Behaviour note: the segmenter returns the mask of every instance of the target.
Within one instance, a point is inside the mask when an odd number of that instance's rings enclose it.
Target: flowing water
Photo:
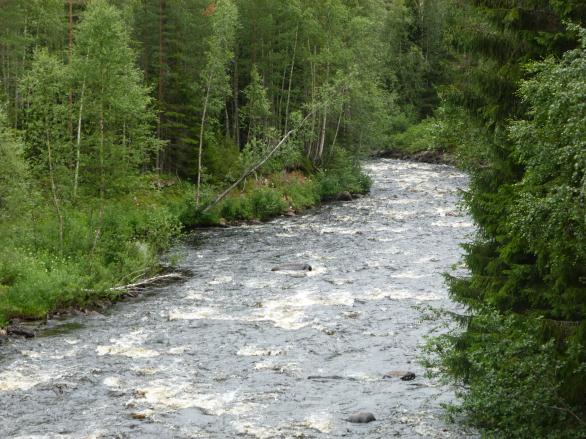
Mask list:
[[[454,397],[448,390],[425,378],[417,362],[419,345],[435,323],[422,318],[421,306],[452,308],[441,275],[460,260],[460,244],[473,229],[469,219],[457,210],[458,190],[467,186],[466,176],[450,167],[380,159],[366,165],[375,182],[370,196],[353,201],[329,204],[300,217],[278,219],[267,224],[197,232],[181,249],[183,267],[193,274],[184,282],[152,289],[138,299],[116,305],[105,314],[53,322],[54,329],[31,341],[13,339],[0,347],[0,438],[380,438],[450,438],[472,437],[457,426],[444,423],[440,404]],[[314,269],[310,273],[270,271],[276,265],[289,262],[309,263]],[[372,411],[378,421],[363,425],[347,423],[344,418],[357,411]],[[391,370],[415,372],[414,381],[381,378]]]

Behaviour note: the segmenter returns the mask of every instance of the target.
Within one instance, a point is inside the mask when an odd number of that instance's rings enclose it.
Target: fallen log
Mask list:
[[[160,275],[134,283],[129,284],[121,286],[110,288],[109,291],[120,291],[137,289],[145,287],[164,280],[182,279],[186,276],[180,273],[167,273],[169,274]]]

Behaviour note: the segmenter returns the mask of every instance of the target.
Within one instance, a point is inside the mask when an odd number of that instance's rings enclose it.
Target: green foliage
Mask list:
[[[207,147],[204,152],[204,156],[206,165],[206,171],[210,174],[212,183],[216,183],[229,182],[235,180],[244,170],[244,165],[241,154],[237,145],[229,138],[223,138],[217,140],[213,139],[207,143]]]
[[[429,118],[410,126],[404,132],[400,132],[392,136],[392,142],[390,149],[404,151],[408,153],[414,153],[431,150],[441,150],[445,149],[438,139],[438,135],[442,128],[441,121],[434,118]]]
[[[525,316],[505,315],[489,309],[485,309],[468,321],[465,335],[458,329],[433,339],[427,346],[427,366],[436,374],[457,386],[461,404],[448,406],[448,413],[466,421],[473,426],[482,428],[488,437],[527,438],[570,438],[583,437],[586,433],[586,427],[583,417],[583,384],[586,380],[586,370],[583,346],[575,336],[559,341],[543,330],[549,325],[544,319]],[[570,388],[579,382],[579,388]]]
[[[0,237],[2,236],[3,224],[6,219],[12,215],[24,212],[27,205],[31,200],[30,185],[30,179],[28,167],[24,157],[24,149],[22,144],[8,127],[2,107],[0,107],[0,157],[3,157],[0,161]]]
[[[40,317],[69,305],[85,306],[100,297],[116,297],[113,287],[156,272],[158,255],[170,245],[183,227],[218,224],[221,220],[264,220],[291,210],[303,210],[338,192],[366,192],[370,183],[360,170],[357,157],[387,142],[396,95],[387,86],[384,58],[386,9],[376,2],[350,4],[342,0],[327,2],[272,0],[199,0],[178,2],[102,0],[74,3],[71,18],[60,0],[5,0],[0,9],[0,30],[2,93],[9,118],[0,120],[0,325],[14,317]],[[205,216],[192,207],[195,197],[205,204],[270,152],[271,158],[233,194]],[[296,130],[274,155],[272,149],[290,129]],[[198,180],[197,190],[179,178]],[[74,22],[70,40],[68,17]]]
[[[125,188],[124,178],[136,171],[160,145],[152,135],[152,125],[155,119],[147,89],[142,83],[142,73],[133,65],[136,56],[131,47],[129,35],[119,11],[105,0],[95,0],[89,5],[76,31],[74,57],[71,68],[79,107],[83,104],[82,120],[83,134],[81,149],[82,183],[86,183],[86,190],[110,195]],[[75,114],[82,110],[77,108]]]
[[[194,193],[190,186],[166,189],[164,194],[147,187],[147,181],[135,182],[139,189],[132,196],[110,201],[104,210],[102,235],[96,246],[94,232],[97,219],[97,208],[65,209],[67,236],[60,252],[54,216],[38,207],[34,217],[15,217],[6,225],[18,229],[18,235],[2,236],[3,248],[0,254],[0,283],[4,288],[0,300],[0,322],[4,322],[13,317],[39,318],[58,309],[73,305],[84,305],[103,297],[113,298],[118,294],[108,290],[111,286],[128,283],[155,270],[157,254],[171,246],[181,229],[179,218],[185,208],[185,192]]]
[[[532,65],[530,71],[534,76],[521,86],[521,96],[530,108],[530,119],[514,123],[510,130],[517,157],[526,169],[523,178],[516,188],[517,201],[511,210],[510,235],[518,237],[526,248],[535,255],[539,273],[549,287],[545,300],[552,309],[551,313],[557,318],[581,320],[586,316],[586,179],[586,109],[584,105],[586,97],[586,30],[581,29],[582,47],[565,54],[560,62],[551,59]]]
[[[466,386],[460,408],[473,424],[498,437],[583,437],[584,432],[586,380],[584,368],[586,335],[583,322],[586,314],[584,176],[585,172],[584,113],[586,58],[584,44],[559,56],[566,49],[576,46],[575,36],[585,32],[573,26],[567,32],[561,22],[568,15],[585,18],[584,11],[576,3],[560,9],[558,2],[542,1],[542,10],[514,10],[485,2],[470,8],[460,24],[482,24],[484,31],[460,39],[466,50],[461,56],[462,62],[474,62],[457,78],[458,82],[445,91],[445,100],[440,117],[452,139],[461,139],[458,153],[464,168],[471,173],[471,185],[463,200],[479,228],[474,242],[464,245],[470,276],[449,279],[452,297],[467,306],[473,315],[465,330],[436,339],[434,348],[441,370],[457,384]],[[527,16],[536,17],[544,11],[549,14],[547,34],[543,34]],[[542,58],[546,59],[523,69],[527,60]],[[471,60],[469,49],[479,55]]]
[[[242,124],[248,126],[248,137],[249,143],[253,138],[262,137],[266,128],[266,122],[271,114],[269,101],[267,95],[267,90],[263,87],[259,73],[256,65],[253,65],[249,84],[244,91],[244,96],[246,99],[246,104],[242,109],[240,115],[242,120]]]
[[[346,151],[339,148],[330,158],[322,170],[318,173],[317,177],[318,191],[320,198],[325,199],[336,196],[342,192],[347,192],[359,194],[366,193],[370,190],[372,182],[370,178],[362,172],[358,162],[352,159]]]

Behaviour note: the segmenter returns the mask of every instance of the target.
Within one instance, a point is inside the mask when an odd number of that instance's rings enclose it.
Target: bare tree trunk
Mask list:
[[[100,129],[99,161],[100,163],[100,207],[98,219],[98,223],[95,234],[94,241],[92,248],[91,255],[93,259],[95,253],[99,239],[100,239],[103,224],[103,220],[105,197],[105,158],[104,143],[105,145],[104,122],[104,111],[103,104],[101,104],[100,111],[100,119],[99,123]]]
[[[298,127],[293,129],[286,133],[278,143],[269,151],[267,155],[242,174],[241,177],[228,188],[214,199],[202,212],[205,213],[207,212],[216,205],[239,185],[243,181],[249,176],[254,173],[267,162],[286,141],[289,137],[305,124],[308,119],[315,113],[313,111],[306,116]]]
[[[54,176],[54,172],[52,152],[51,143],[48,132],[46,134],[47,138],[46,142],[48,156],[49,174],[52,192],[53,202],[59,222],[59,235],[60,251],[64,250],[63,249],[64,235],[64,219],[62,214]]]
[[[161,106],[163,105],[164,81],[164,24],[165,0],[159,0],[159,67],[158,90],[158,103],[160,107],[159,109],[157,121],[157,136],[160,141],[162,132],[162,125],[163,111]],[[161,163],[160,150],[158,147],[156,154],[156,166],[157,176],[160,176]]]
[[[233,91],[234,107],[233,121],[234,133],[234,138],[236,143],[240,148],[240,135],[239,100],[239,86],[238,59],[237,54],[235,54],[234,67]]]
[[[317,148],[316,155],[316,161],[321,161],[325,144],[326,136],[327,122],[328,110],[328,106],[325,104],[323,112],[323,123],[321,129],[319,140],[319,144]],[[326,69],[326,84],[329,79],[329,64],[327,64]]]
[[[283,72],[281,86],[279,93],[279,95],[276,99],[277,117],[277,128],[279,132],[281,131],[282,117],[282,108],[285,92],[285,88],[287,72],[287,66],[285,65],[283,69]]]
[[[225,128],[226,138],[229,138],[231,130],[230,129],[230,121],[228,109],[228,103],[227,101],[224,107],[225,113]]]
[[[332,144],[331,149],[333,152],[336,143],[340,128],[343,114],[343,107],[340,112],[339,116],[335,133]]]
[[[319,143],[316,153],[316,159],[317,161],[321,160],[323,152],[326,137],[327,117],[327,107],[324,108],[323,120],[323,124],[322,124],[320,136]]]
[[[316,67],[314,62],[310,60],[311,76],[311,101],[312,109],[315,105],[316,85]],[[312,117],[311,128],[312,137],[309,141],[309,144],[307,150],[307,155],[312,161],[314,158],[314,151],[313,153],[314,146],[314,142],[313,137],[315,133],[316,117],[316,113],[314,112]],[[308,41],[308,45],[310,53],[312,52],[309,40]],[[314,48],[315,52],[317,52],[317,48]]]
[[[73,40],[73,0],[68,0],[68,59],[68,63],[70,66],[72,62]],[[68,130],[70,138],[71,139],[73,135],[73,93],[70,88],[68,95]]]
[[[203,144],[203,140],[207,111],[211,88],[211,77],[208,77],[208,81],[205,98],[203,110],[200,130],[200,134],[198,154],[198,173],[197,180],[196,203],[196,208],[198,208],[200,203],[201,187],[202,161]]]
[[[284,132],[287,132],[288,128],[290,102],[292,87],[292,82],[295,63],[297,46],[298,42],[298,32],[299,28],[297,26],[295,40],[293,51],[291,67],[289,79],[286,108],[285,113],[285,125]]]
[[[74,200],[77,196],[78,185],[79,179],[80,158],[81,136],[82,122],[83,106],[85,90],[85,80],[84,80],[81,93],[79,114],[78,121],[77,131],[76,148],[76,159],[74,179],[74,185],[73,194]]]

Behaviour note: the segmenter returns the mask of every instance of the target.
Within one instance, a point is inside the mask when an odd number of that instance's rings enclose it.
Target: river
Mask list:
[[[381,159],[364,165],[375,181],[370,195],[354,201],[328,204],[298,217],[277,219],[266,224],[198,231],[175,251],[182,256],[180,266],[192,273],[186,281],[148,290],[143,296],[113,306],[105,313],[50,322],[54,329],[30,341],[12,339],[0,348],[0,438],[381,438],[452,438],[473,437],[456,425],[444,423],[440,403],[452,400],[452,392],[426,377],[417,362],[420,344],[436,323],[422,317],[422,306],[453,308],[441,276],[461,259],[460,245],[473,230],[470,219],[457,208],[458,190],[467,187],[467,176],[451,167]],[[312,272],[272,272],[270,268],[285,262],[303,262],[313,266]],[[349,423],[344,419],[357,410],[372,412],[378,421],[362,425]],[[382,379],[391,370],[414,372],[415,380]]]

